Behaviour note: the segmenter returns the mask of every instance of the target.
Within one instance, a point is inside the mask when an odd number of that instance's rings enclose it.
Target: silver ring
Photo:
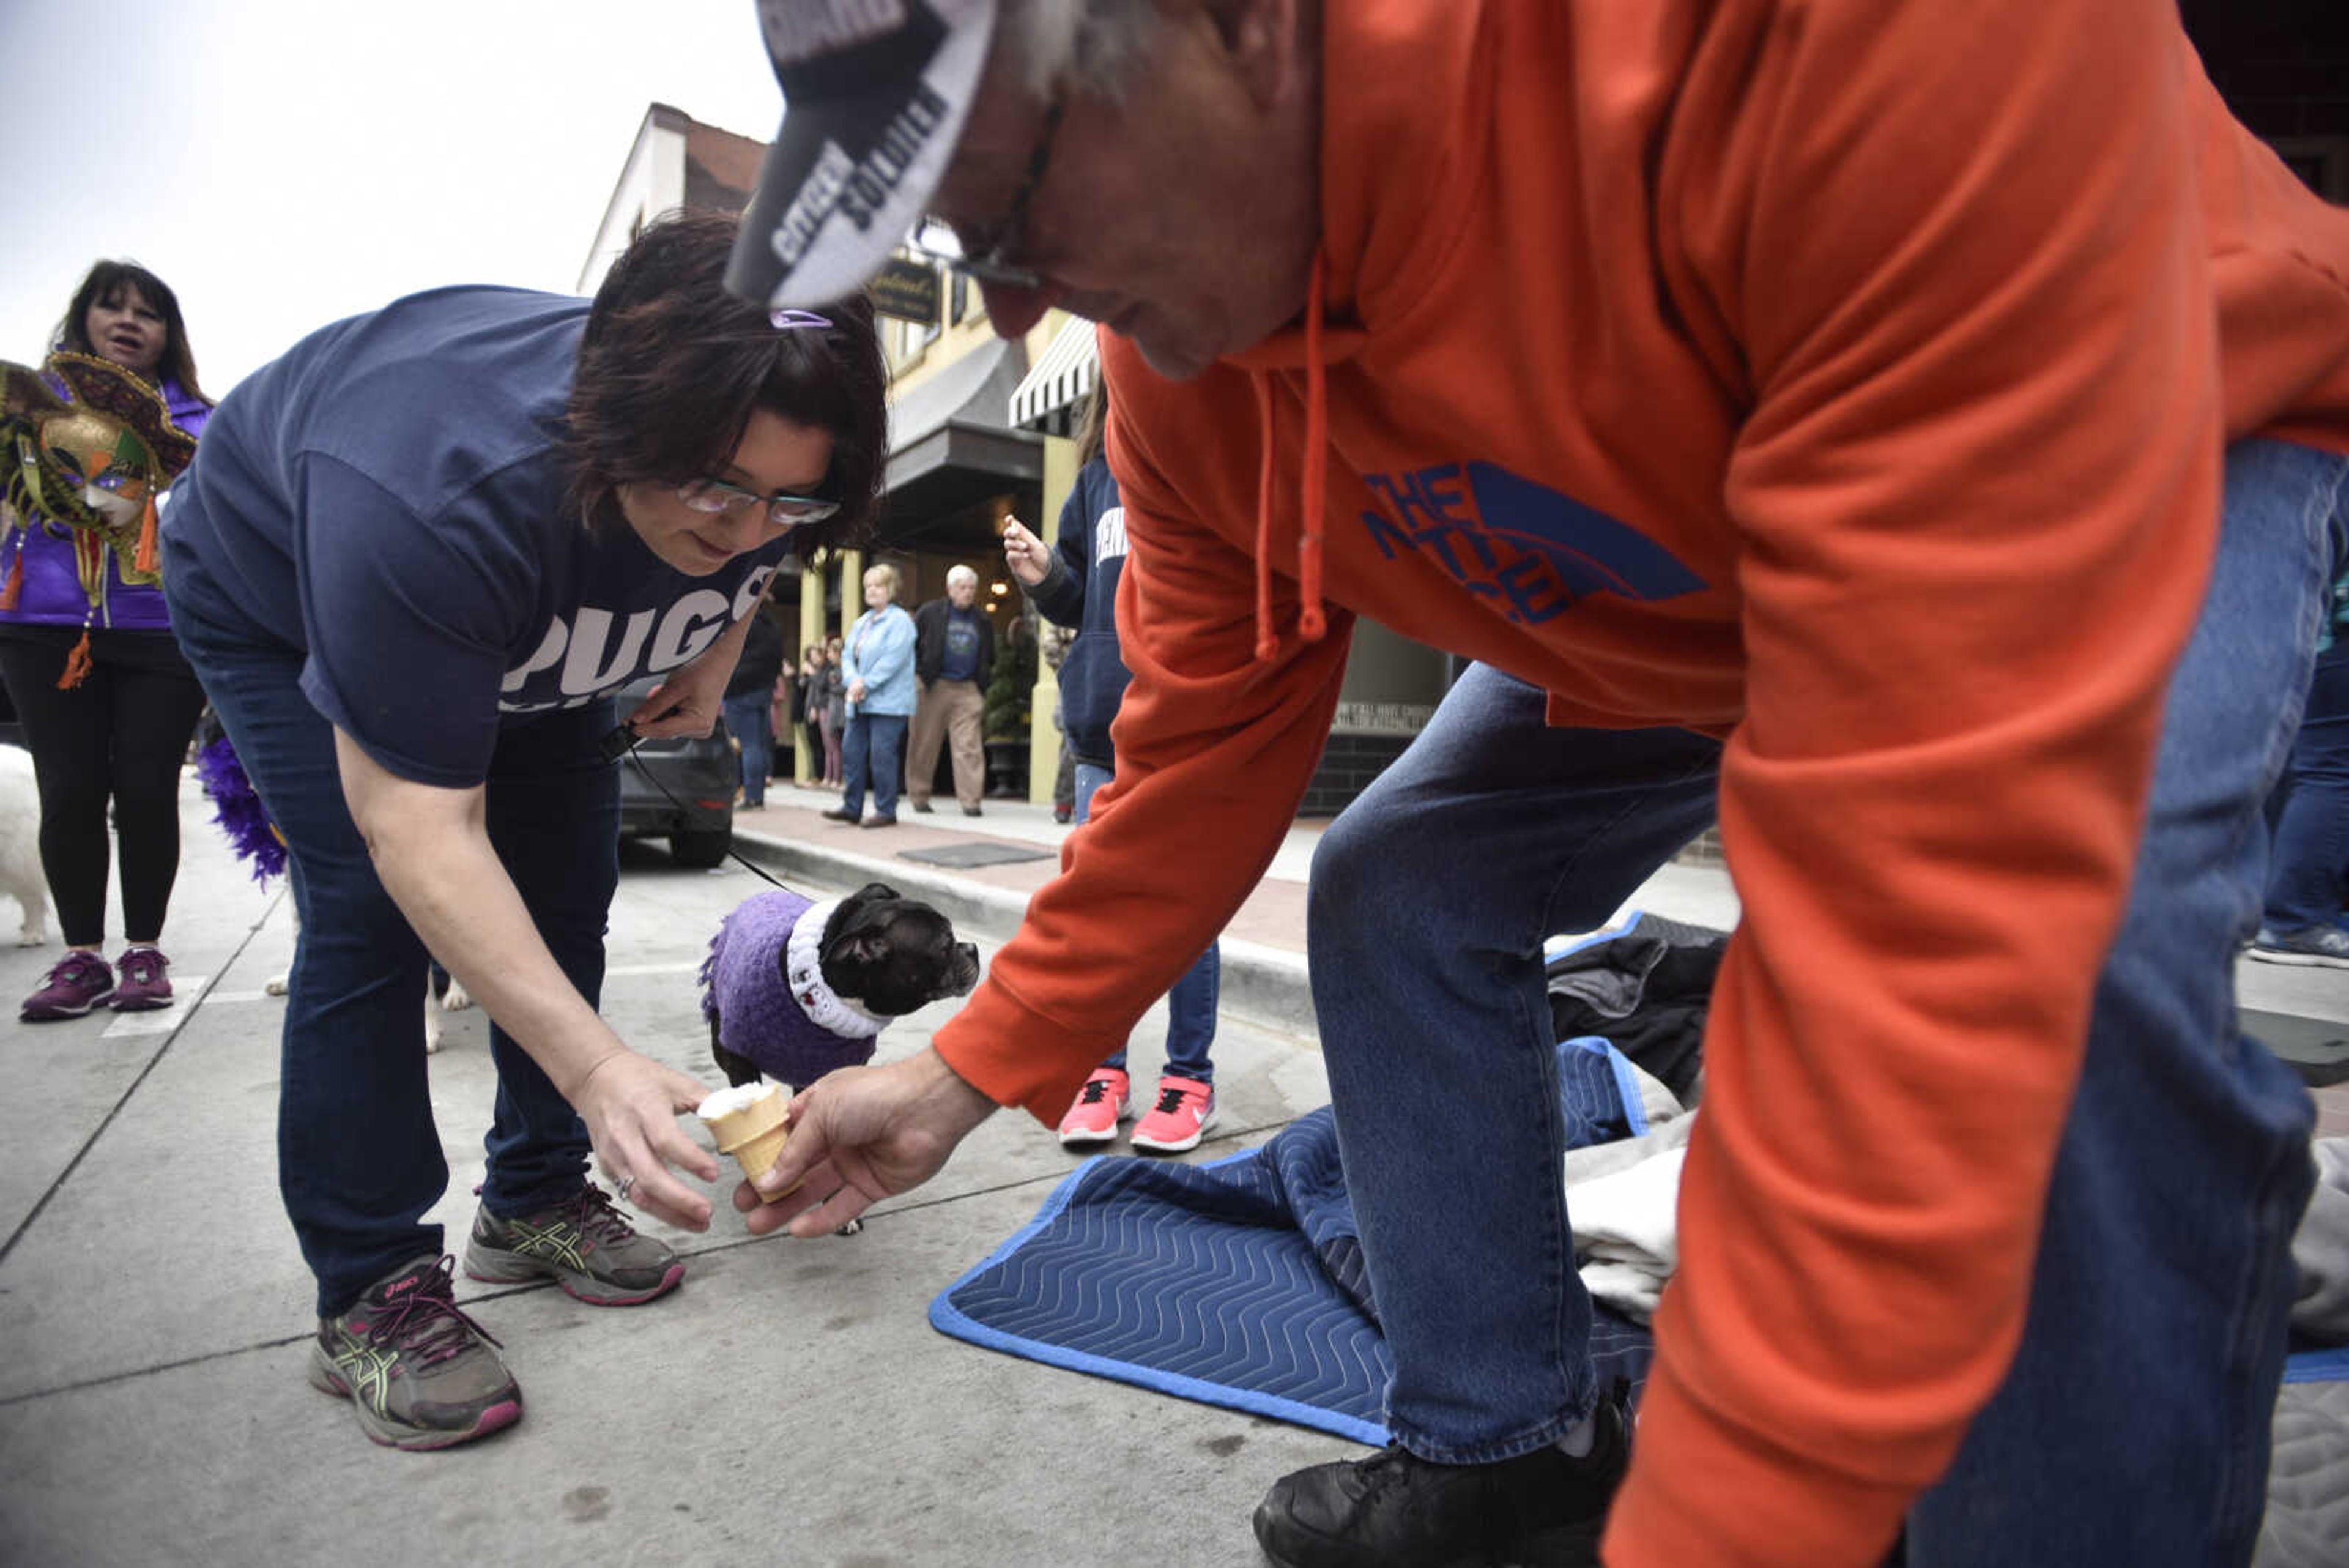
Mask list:
[[[632,1175],[621,1177],[616,1184],[616,1198],[622,1202],[628,1201],[631,1191],[636,1182],[636,1178]]]

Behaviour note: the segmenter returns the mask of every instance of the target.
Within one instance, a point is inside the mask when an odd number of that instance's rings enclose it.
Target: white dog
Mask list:
[[[17,746],[0,746],[0,893],[15,898],[23,912],[16,945],[36,946],[47,941],[47,889],[39,850],[41,811],[33,762],[28,752]]]

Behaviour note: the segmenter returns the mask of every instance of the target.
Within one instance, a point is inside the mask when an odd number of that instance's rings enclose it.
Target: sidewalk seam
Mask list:
[[[248,929],[246,936],[206,980],[201,991],[187,1000],[178,1022],[165,1033],[160,1045],[29,1210],[21,1222],[0,1246],[0,1266],[4,1264],[66,1182],[69,1180],[92,1148],[163,1059],[205,1001],[249,946],[286,894],[283,888]]]

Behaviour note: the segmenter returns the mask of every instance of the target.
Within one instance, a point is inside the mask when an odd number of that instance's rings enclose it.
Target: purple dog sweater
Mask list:
[[[722,920],[700,972],[704,1016],[718,1023],[719,1044],[753,1063],[768,1076],[795,1088],[804,1087],[835,1068],[863,1064],[872,1057],[884,1020],[874,1019],[833,992],[821,975],[821,944],[825,925],[839,906],[837,898],[818,903],[781,889],[752,896]],[[787,954],[788,964],[778,964],[777,954]]]

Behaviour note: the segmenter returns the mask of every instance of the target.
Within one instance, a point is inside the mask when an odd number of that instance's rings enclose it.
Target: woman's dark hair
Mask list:
[[[802,562],[824,547],[852,545],[865,537],[877,513],[886,453],[885,369],[870,302],[862,294],[819,308],[829,326],[778,327],[768,310],[728,294],[722,281],[737,230],[734,218],[709,211],[670,215],[649,224],[616,262],[597,293],[582,338],[566,413],[566,445],[573,462],[572,502],[593,526],[606,526],[617,514],[616,490],[627,483],[679,483],[719,471],[730,462],[755,410],[765,409],[800,425],[829,431],[833,441],[829,472],[819,493],[842,509],[823,524],[795,529],[786,537]]]
[[[94,265],[74,294],[65,317],[53,336],[53,348],[100,358],[105,357],[88,337],[87,319],[92,305],[113,303],[125,289],[134,289],[164,320],[166,330],[164,348],[155,371],[157,382],[173,381],[186,395],[210,404],[200,387],[180,305],[173,291],[150,270],[132,262],[103,259]]]

